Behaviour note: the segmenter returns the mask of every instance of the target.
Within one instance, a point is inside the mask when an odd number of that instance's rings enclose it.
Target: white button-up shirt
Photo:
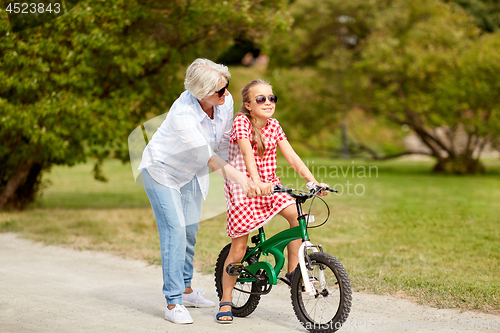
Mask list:
[[[214,120],[210,119],[202,109],[197,99],[185,90],[171,107],[166,118],[152,137],[144,150],[138,170],[146,168],[154,180],[161,184],[174,189],[180,192],[180,188],[196,177],[204,198],[207,196],[209,184],[209,169],[207,165],[211,157],[216,154],[227,161],[228,155],[229,138],[233,120],[233,99],[231,94],[225,97],[225,104],[218,106],[214,106]]]

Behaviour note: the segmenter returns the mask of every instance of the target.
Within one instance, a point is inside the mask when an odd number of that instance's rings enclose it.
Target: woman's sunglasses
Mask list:
[[[217,93],[219,98],[220,98],[224,95],[227,88],[228,88],[229,82],[230,81],[228,81],[225,87],[224,87],[218,91],[214,92]]]
[[[258,105],[263,104],[266,102],[266,99],[269,99],[270,102],[274,104],[277,103],[278,98],[277,96],[272,94],[267,97],[260,95],[262,96],[258,96],[255,100]]]

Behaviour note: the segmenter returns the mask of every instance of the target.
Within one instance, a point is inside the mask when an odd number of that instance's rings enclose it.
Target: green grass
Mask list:
[[[89,208],[96,209],[123,208],[132,208],[149,207],[149,202],[145,194],[133,181],[132,170],[130,164],[123,164],[117,161],[108,161],[103,169],[109,182],[99,182],[94,180],[92,176],[92,164],[82,164],[72,167],[55,167],[46,177],[45,182],[47,183],[40,199],[35,203],[34,207],[42,207],[46,209],[54,208],[75,209]]]
[[[489,166],[492,174],[466,177],[456,176],[441,176],[429,174],[430,166],[425,164],[401,163],[391,163],[379,164],[379,178],[352,179],[353,183],[364,183],[366,190],[364,196],[333,196],[328,200],[336,211],[330,225],[313,235],[313,239],[325,245],[326,250],[336,255],[346,266],[357,290],[367,290],[379,293],[402,293],[433,305],[497,311],[500,309],[500,233],[498,228],[500,220],[500,181],[497,164]]]
[[[362,161],[315,160],[308,163],[318,179],[345,191],[342,195],[330,195],[326,198],[331,210],[330,219],[323,227],[310,230],[311,240],[339,259],[347,270],[355,290],[384,294],[400,295],[439,307],[470,309],[500,313],[500,164],[498,160],[486,161],[488,173],[484,175],[464,176],[446,176],[431,174],[432,163],[424,161],[395,161],[371,163]],[[33,207],[25,212],[0,212],[0,232],[17,232],[30,239],[81,249],[109,251],[130,258],[144,259],[153,264],[159,264],[159,247],[155,222],[145,191],[134,184],[130,165],[123,165],[116,161],[107,161],[104,166],[109,183],[98,183],[91,178],[91,164],[56,168],[47,177],[52,183]],[[225,213],[201,222],[194,265],[203,272],[212,273],[218,251],[230,240],[225,233]],[[292,186],[302,186],[305,182],[285,167],[284,161],[280,159],[282,183]],[[266,225],[266,234],[270,236],[288,226],[280,217]],[[312,207],[318,221],[326,216],[326,211],[319,201]],[[367,173],[371,165],[371,178]]]

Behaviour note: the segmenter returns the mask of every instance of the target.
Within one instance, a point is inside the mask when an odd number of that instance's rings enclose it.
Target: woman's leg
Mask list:
[[[246,252],[247,245],[248,239],[248,235],[247,235],[231,239],[232,240],[230,251],[224,264],[224,268],[222,285],[223,289],[223,295],[220,302],[232,302],[232,292],[238,276],[231,276],[227,273],[225,268],[230,264],[236,262],[240,262],[243,258]],[[224,306],[220,308],[219,312],[225,312],[231,310],[231,306]],[[224,320],[231,320],[231,317],[224,316],[219,319]]]
[[[193,260],[195,251],[196,237],[198,230],[200,220],[203,198],[197,179],[195,176],[192,180],[181,188],[181,197],[183,210],[183,214],[185,218],[186,228],[186,252],[183,275],[187,294],[188,293],[192,292],[191,286],[191,282],[193,275]]]
[[[162,185],[152,179],[147,170],[143,170],[142,174],[144,186],[153,210],[157,224],[159,234],[161,251],[163,278],[163,291],[170,309],[177,304],[182,304],[182,294],[185,290],[184,275],[184,267],[186,252],[186,229],[182,206],[180,193],[175,190]]]
[[[288,257],[288,274],[294,271],[297,266],[299,262],[298,257],[298,253],[301,243],[301,239],[297,239],[289,243],[287,247]],[[284,217],[289,223],[291,228],[295,227],[299,225],[298,220],[298,215],[297,210],[294,205],[290,205],[284,209],[280,212],[278,214]]]

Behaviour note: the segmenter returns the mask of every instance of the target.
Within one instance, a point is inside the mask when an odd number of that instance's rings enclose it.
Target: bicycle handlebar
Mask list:
[[[303,214],[301,206],[307,199],[313,198],[310,206],[308,215],[310,215],[312,204],[317,196],[326,206],[328,214],[324,222],[318,225],[314,226],[307,226],[307,228],[316,228],[324,225],[327,221],[330,215],[330,210],[327,203],[320,197],[316,195],[323,191],[327,191],[337,193],[339,192],[326,186],[323,187],[315,184],[313,182],[309,182],[305,187],[310,191],[308,192],[296,189],[288,188],[280,184],[276,185],[275,186],[273,193],[288,193],[292,198],[296,199],[297,203],[297,207],[299,215]]]
[[[296,189],[288,188],[280,184],[276,185],[274,189],[273,193],[287,193],[295,199],[300,198],[308,199],[318,194],[319,192],[326,191],[337,193],[338,193],[338,191],[330,188],[328,187],[322,187],[311,182],[310,182],[306,184],[306,188],[310,191],[308,192],[303,191]],[[295,191],[299,191],[303,193],[295,193]]]

